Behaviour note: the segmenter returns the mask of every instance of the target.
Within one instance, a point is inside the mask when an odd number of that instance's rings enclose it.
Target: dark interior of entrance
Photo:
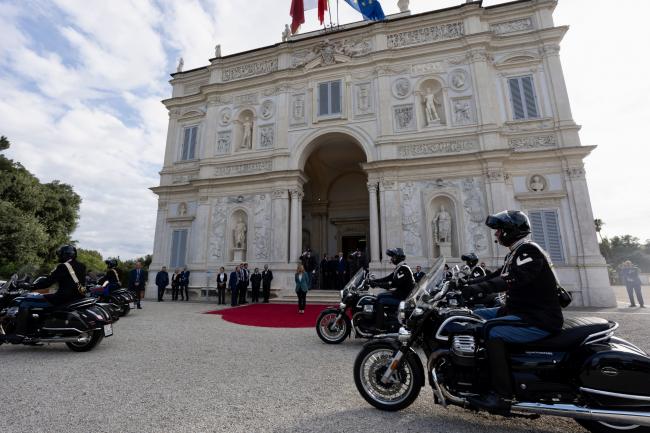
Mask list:
[[[345,257],[349,257],[351,253],[355,252],[358,247],[360,251],[367,255],[368,254],[367,247],[367,240],[365,236],[343,236],[342,241],[342,251]]]

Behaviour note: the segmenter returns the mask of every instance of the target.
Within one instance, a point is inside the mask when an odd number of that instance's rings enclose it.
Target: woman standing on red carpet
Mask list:
[[[306,305],[306,296],[310,286],[310,281],[309,274],[305,272],[305,270],[302,264],[299,264],[295,275],[295,279],[296,285],[295,290],[298,297],[298,312],[303,315]]]

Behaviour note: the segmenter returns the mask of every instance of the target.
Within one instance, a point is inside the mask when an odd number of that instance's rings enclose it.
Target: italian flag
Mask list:
[[[290,16],[292,17],[291,30],[292,34],[295,34],[298,30],[301,24],[305,23],[304,11],[318,8],[318,18],[321,24],[324,22],[325,12],[328,8],[328,0],[292,0],[290,11]]]

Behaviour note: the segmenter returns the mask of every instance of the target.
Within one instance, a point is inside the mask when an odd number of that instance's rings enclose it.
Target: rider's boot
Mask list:
[[[512,382],[505,344],[504,340],[498,339],[489,339],[486,344],[487,354],[490,370],[492,386],[492,390],[488,394],[477,397],[469,397],[470,404],[475,407],[493,413],[502,413],[510,411],[510,404],[509,400],[512,396]]]
[[[376,325],[377,331],[384,331],[386,330],[385,319],[385,308],[383,304],[379,303],[375,305],[375,311]]]

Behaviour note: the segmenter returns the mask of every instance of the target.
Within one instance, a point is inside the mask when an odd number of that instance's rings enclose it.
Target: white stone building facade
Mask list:
[[[258,268],[268,263],[275,275],[272,287],[292,289],[296,264],[303,249],[310,246],[316,255],[330,255],[359,246],[366,248],[371,268],[381,275],[391,268],[383,250],[402,245],[410,263],[427,269],[441,253],[453,262],[463,253],[472,251],[493,268],[503,260],[506,250],[496,245],[484,221],[488,214],[507,209],[522,209],[530,215],[535,240],[550,251],[564,287],[574,293],[575,305],[612,306],[616,304],[596,238],[583,160],[595,147],[580,145],[579,126],[573,121],[560,60],[560,43],[568,28],[553,25],[554,0],[527,0],[484,8],[477,2],[415,15],[404,12],[377,23],[355,23],[335,31],[298,35],[278,44],[211,60],[209,66],[173,74],[171,98],[163,101],[169,111],[168,135],[160,185],[152,189],[159,197],[151,281],[162,265],[172,268],[186,264],[191,272],[190,288],[197,296],[205,286],[215,286],[214,277],[220,265],[230,271],[243,260]],[[147,295],[155,296],[152,282]]]

